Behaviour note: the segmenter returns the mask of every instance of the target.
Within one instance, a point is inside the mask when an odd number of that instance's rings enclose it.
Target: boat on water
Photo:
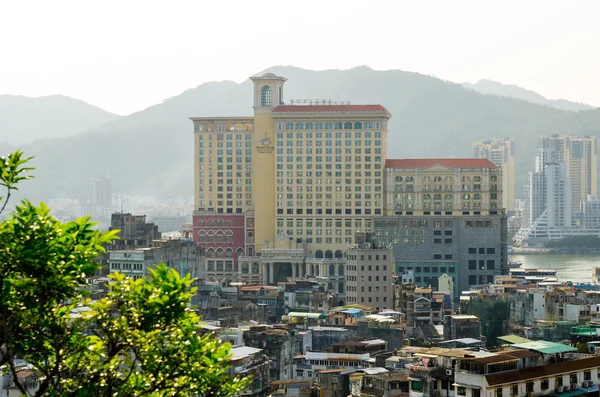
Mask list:
[[[522,266],[522,262],[515,262],[509,261],[507,264],[507,266],[509,269],[514,268],[520,268]]]
[[[510,268],[509,266],[508,273],[511,278],[512,278],[534,282],[538,281],[539,282],[543,281],[548,282],[557,282],[557,270],[551,269],[542,269],[528,268],[516,267]]]

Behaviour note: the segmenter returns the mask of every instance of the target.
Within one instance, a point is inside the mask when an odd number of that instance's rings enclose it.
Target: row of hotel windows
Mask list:
[[[251,164],[241,165],[243,164],[236,164],[235,167],[236,171],[241,171],[245,169],[246,171],[250,171],[253,169],[252,168]],[[216,165],[216,171],[222,171],[225,169],[228,171],[232,171],[234,166],[233,165],[227,165],[220,164]],[[206,169],[205,164],[201,163],[199,165],[199,169],[202,170]],[[213,169],[213,165],[208,163],[207,167],[210,171],[211,170]]]
[[[295,153],[296,155],[300,155],[304,154],[311,155],[313,154],[313,149],[311,148],[307,148],[303,150],[302,148],[296,148]],[[336,148],[335,151],[331,148],[325,148],[324,154],[331,154],[342,155],[342,148]],[[364,149],[364,154],[368,155],[372,154],[371,148],[355,148],[354,153],[357,154],[361,154]],[[352,148],[347,147],[343,150],[347,156],[344,158],[347,162],[351,162],[353,158],[352,156],[348,156],[352,154]],[[294,155],[294,149],[292,148],[285,149],[285,154],[290,155]],[[280,147],[276,149],[276,154],[280,155],[284,155],[284,149]],[[314,153],[318,155],[323,154],[323,149],[321,148],[314,149]],[[381,154],[381,148],[376,148],[372,151],[376,154]],[[339,157],[339,161],[342,161],[342,157]]]
[[[215,136],[215,140],[220,141],[226,140],[227,142],[231,142],[234,138],[234,134],[218,134],[214,135],[210,134],[207,134],[209,142],[213,140],[213,136]],[[245,134],[244,137],[246,141],[246,144],[252,140],[252,134]],[[241,141],[242,139],[242,134],[235,134],[235,140],[237,141]],[[201,141],[205,140],[204,139],[204,135],[198,135],[198,139]],[[217,144],[221,143],[223,142],[217,142]],[[217,147],[221,147],[223,146],[219,146]]]
[[[432,177],[430,176],[426,176],[422,178],[422,182],[424,185],[433,183],[440,184],[442,183],[442,181],[446,184],[453,184],[453,177],[449,176],[444,177],[440,176],[436,176]],[[463,176],[461,180],[464,183],[471,183],[472,180],[475,183],[481,183],[483,177],[479,176],[475,176],[472,178],[469,176]],[[403,181],[407,183],[414,183],[414,176],[406,176],[403,180],[403,176],[396,176],[394,180],[396,184],[397,183],[402,183]],[[497,176],[492,174],[491,179],[493,181],[497,181]]]
[[[381,138],[381,131],[369,132],[371,131],[360,132],[358,131],[353,133],[351,132],[344,132],[346,133],[338,132],[334,133],[330,132],[326,132],[324,136],[327,139],[331,139],[334,137],[337,139],[345,138],[346,139],[351,139],[354,135],[354,138],[362,138],[360,137],[369,138],[373,137],[376,138]],[[293,132],[284,133],[280,132],[277,132],[276,136],[278,140],[279,139],[283,139],[285,135],[285,139],[294,139],[294,137],[297,139],[313,139],[313,132],[298,132],[294,134]],[[314,137],[318,139],[323,139],[323,133],[318,132],[314,133]],[[311,146],[313,144],[307,144],[307,146]]]
[[[348,147],[352,146],[352,142],[354,142],[354,146],[358,147],[369,146],[382,146],[382,140],[378,139],[370,140],[372,139],[367,139],[363,140],[357,139],[353,141],[349,139],[344,141],[340,140],[325,140],[324,143],[320,140],[315,141],[315,147],[323,147],[321,146],[329,147],[333,147],[331,146],[342,147],[343,146]],[[290,140],[285,141],[281,140],[277,141],[277,147],[281,148],[284,147],[294,147],[292,146],[301,147],[303,146],[310,147],[314,146],[312,141],[308,140],[305,145],[302,143],[305,141],[297,140],[296,141]]]
[[[331,165],[335,157],[329,155],[327,156],[319,156],[308,156],[304,157],[300,156],[295,157],[296,162],[301,163],[310,163],[314,160],[318,163],[322,163],[323,159],[328,163],[325,169],[334,169]],[[381,163],[380,165],[381,157],[379,156],[364,156],[364,161],[368,163],[374,159],[379,164],[375,164],[375,169],[381,169]],[[353,158],[357,162],[362,162],[363,156],[345,156],[345,162],[351,162]],[[336,169],[342,169],[340,162],[342,162],[342,156],[335,156],[336,165]],[[284,163],[284,156],[277,156],[277,163]],[[294,156],[287,156],[286,160],[288,164],[294,161]],[[283,164],[278,164],[277,168],[278,170],[283,169]],[[306,164],[306,169],[312,169],[312,164]],[[321,164],[317,164],[315,168],[318,169],[322,169]],[[297,166],[296,169],[302,169],[302,166]],[[288,167],[288,169],[293,169],[293,167]],[[361,167],[355,167],[358,169]]]
[[[369,208],[366,209],[356,208],[354,210],[350,208],[327,208],[324,210],[321,208],[315,208],[314,213],[316,215],[360,215],[381,215],[382,211],[381,208],[376,208],[373,210]],[[296,208],[295,210],[292,208],[288,208],[284,210],[284,208],[277,208],[277,215],[284,215],[284,212],[288,215],[294,215],[294,211],[296,215],[313,215],[313,211],[312,208],[305,209],[301,208]]]
[[[304,235],[309,236],[317,235],[315,236],[343,236],[341,235],[350,236],[354,236],[354,229],[346,229],[344,233],[342,229],[326,229],[324,232],[323,229],[295,229],[297,230],[289,229],[286,230],[282,229],[277,229],[277,235],[300,236]]]
[[[227,163],[234,163],[234,159],[235,159],[235,163],[251,163],[251,156],[241,157],[231,157],[227,156],[229,157],[216,157],[216,163],[220,164]],[[205,159],[204,157],[199,157],[199,163],[204,163]],[[212,157],[208,157],[208,163],[212,165]]]
[[[332,227],[341,228],[343,224],[343,226],[347,228],[353,228],[362,229],[364,223],[365,228],[371,228],[372,222],[371,220],[365,220],[363,224],[362,220],[354,220],[354,227],[353,224],[353,220],[346,220],[338,219],[334,220],[328,219],[324,220],[320,219],[295,220],[289,219],[277,219],[277,227],[283,227],[285,223],[285,225],[290,228],[294,226],[294,222],[298,228],[300,228],[305,226],[309,228],[314,226],[318,228],[326,227],[327,228],[334,228]],[[385,254],[384,259],[385,261]]]
[[[290,163],[284,164],[280,162],[276,165],[277,170],[283,170],[284,168],[288,170],[295,170],[293,169],[301,170],[305,168],[309,170],[313,169],[313,164],[309,163],[305,165],[300,159],[301,156],[296,157],[297,163]],[[314,168],[319,170],[322,169],[330,170],[334,168],[332,163],[329,162],[324,165],[320,163],[315,164]],[[352,165],[350,164],[342,164],[338,162],[334,165],[336,170],[340,170],[343,168],[342,165],[347,169],[351,169]],[[382,169],[382,163],[377,163],[373,164],[373,169]],[[364,164],[364,168],[365,169],[371,169],[371,164],[369,163]],[[354,164],[355,168],[358,169],[363,165],[359,164]],[[356,156],[355,159],[360,157],[361,156]],[[355,160],[358,162],[361,160]]]
[[[461,204],[461,208],[466,210],[471,209],[482,209],[481,201],[477,201],[471,202],[463,201]],[[410,202],[405,204],[405,205],[401,202],[396,202],[395,207],[393,208],[400,210],[405,209],[409,211],[416,208],[414,203]],[[442,210],[442,203],[433,203],[433,206],[430,202],[422,204],[422,209],[425,210]],[[446,210],[454,210],[454,206],[452,202],[445,202],[443,209]],[[499,208],[497,202],[490,202],[490,208],[495,209]]]
[[[318,178],[327,177],[325,178],[330,178],[334,176],[337,178],[341,178],[343,173],[346,178],[350,178],[353,176],[353,172],[348,170],[343,172],[341,171],[324,171],[315,171],[314,176]],[[280,178],[284,177],[290,178],[294,178],[313,177],[313,171],[284,171],[277,171],[277,177]],[[361,176],[369,177],[373,176],[377,177],[381,177],[382,171],[374,171],[366,170],[363,172],[357,170],[360,169],[360,164],[356,164],[357,171],[354,171],[354,176],[357,177],[363,177]],[[288,179],[287,182],[289,185],[294,183],[293,179]],[[336,188],[336,191],[342,191],[342,188]],[[303,182],[296,181],[297,184],[302,184]],[[346,167],[346,169],[351,169],[351,167]],[[327,183],[331,183],[330,179]],[[306,183],[312,183],[311,181]]]
[[[239,124],[226,123],[222,124],[202,123],[194,123],[194,132],[212,132],[243,131],[253,131],[253,124],[245,124],[237,123]],[[240,133],[236,135],[241,135]]]
[[[344,129],[348,130],[353,129],[372,129],[374,124],[376,129],[381,129],[381,122],[378,121],[373,124],[372,122],[368,121],[363,123],[358,121],[354,122],[346,121],[348,122],[341,122],[336,122],[305,122],[307,123],[299,122],[294,123],[290,122],[285,123],[285,129],[290,130],[300,130],[304,129],[309,130],[319,130],[323,129],[328,130],[339,130]],[[284,125],[283,123],[277,123],[278,130],[281,130]]]

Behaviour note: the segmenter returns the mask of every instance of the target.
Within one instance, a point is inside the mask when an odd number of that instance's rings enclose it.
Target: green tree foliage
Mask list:
[[[199,318],[188,307],[194,291],[189,276],[183,278],[162,263],[145,278],[133,280],[120,274],[114,276],[105,299],[95,302],[85,299],[86,278],[91,277],[98,268],[92,261],[103,249],[102,245],[116,238],[116,232],[102,233],[94,229],[88,218],[62,223],[52,217],[44,203],[37,207],[24,200],[7,219],[0,223],[0,281],[2,286],[0,304],[0,365],[16,379],[16,384],[23,394],[42,396],[173,396],[183,395],[226,396],[236,394],[247,386],[248,379],[232,379],[228,374],[230,344],[222,344],[210,335],[199,336],[198,331]],[[29,178],[28,160],[18,151],[0,161],[0,185],[6,189],[2,209],[19,182]],[[34,393],[18,380],[15,357],[19,357],[33,365],[40,378],[39,388]],[[85,309],[76,315],[72,314],[75,308]]]

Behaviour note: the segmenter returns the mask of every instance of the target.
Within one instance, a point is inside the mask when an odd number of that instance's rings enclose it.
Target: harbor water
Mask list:
[[[557,271],[557,281],[588,282],[592,282],[592,267],[600,267],[600,255],[570,254],[528,254],[524,255],[512,254],[507,258],[512,262],[522,263],[523,268],[553,269]]]

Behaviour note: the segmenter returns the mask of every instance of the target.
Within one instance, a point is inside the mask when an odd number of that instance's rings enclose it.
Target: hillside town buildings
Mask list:
[[[523,225],[513,238],[514,242],[525,247],[542,247],[548,241],[570,236],[587,235],[598,235],[600,231],[596,222],[598,207],[594,204],[597,200],[597,155],[595,138],[587,136],[581,137],[554,134],[540,139],[538,151],[535,161],[535,171],[529,173],[529,181],[525,189],[525,204]]]

